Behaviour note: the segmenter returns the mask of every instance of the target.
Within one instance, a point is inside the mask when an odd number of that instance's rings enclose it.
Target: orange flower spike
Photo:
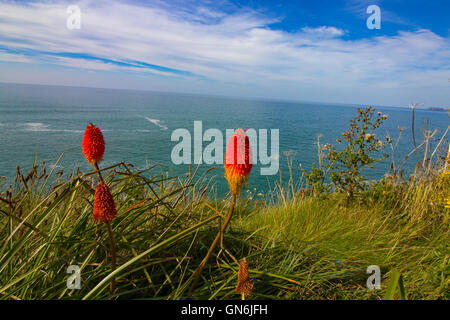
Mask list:
[[[111,193],[109,187],[104,183],[100,183],[97,187],[95,194],[94,206],[93,215],[93,220],[97,223],[101,223],[110,222],[113,220],[117,213],[114,200]]]
[[[102,132],[97,126],[91,123],[86,128],[82,144],[83,153],[86,159],[90,164],[94,164],[99,162],[103,159],[103,155],[105,150],[105,144]]]
[[[231,195],[238,195],[243,187],[245,187],[248,177],[252,168],[252,158],[249,139],[244,130],[238,129],[235,134],[231,137],[227,147],[224,163],[225,175],[230,187]]]

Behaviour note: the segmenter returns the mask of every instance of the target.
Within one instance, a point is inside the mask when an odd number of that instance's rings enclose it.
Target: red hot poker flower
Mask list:
[[[227,147],[224,163],[225,175],[230,187],[230,190],[233,195],[238,195],[244,185],[245,186],[248,177],[252,168],[252,157],[250,147],[249,139],[244,130],[238,129],[235,134],[231,137]]]
[[[105,183],[100,183],[97,187],[95,194],[94,206],[93,215],[93,219],[96,223],[100,223],[111,222],[114,218],[117,213],[114,200],[110,191],[108,187]]]
[[[86,128],[82,144],[83,153],[87,161],[91,164],[97,163],[103,159],[103,155],[105,150],[105,144],[102,132],[97,126],[91,123]]]

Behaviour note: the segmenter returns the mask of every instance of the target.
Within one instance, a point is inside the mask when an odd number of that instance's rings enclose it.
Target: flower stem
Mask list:
[[[115,242],[111,226],[112,225],[108,222],[106,223],[109,237],[111,256],[111,266],[112,272],[114,272],[116,268],[116,249]],[[110,286],[110,295],[114,294],[114,293],[116,286],[115,276],[114,276],[111,281]]]
[[[110,222],[106,222],[109,237],[111,256],[111,266],[112,272],[114,272],[116,268],[116,248],[115,241],[112,230]],[[111,279],[110,288],[110,294],[113,295],[115,291],[116,287],[116,280],[115,276]],[[98,174],[100,182],[104,184],[104,181],[97,162],[96,163],[95,161],[94,166]]]
[[[219,231],[209,249],[206,255],[191,277],[195,277],[194,281],[190,288],[189,293],[189,295],[191,295],[193,290],[195,287],[200,277],[200,275],[202,271],[210,257],[221,236],[225,231],[230,221],[233,214],[234,208],[236,201],[236,195],[234,194],[233,193],[231,203],[228,215],[224,223],[221,227]]]
[[[96,162],[95,161],[94,166],[99,177],[99,180],[102,182],[100,183],[104,183],[102,175],[98,166],[98,163]]]

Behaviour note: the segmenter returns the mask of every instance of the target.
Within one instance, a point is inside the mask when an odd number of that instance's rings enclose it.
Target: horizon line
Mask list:
[[[109,87],[101,87],[85,86],[75,85],[31,83],[9,82],[0,81],[0,84],[11,85],[36,86],[59,87],[90,89],[115,90],[118,91],[131,91],[149,93],[169,94],[205,97],[212,97],[230,99],[235,100],[239,99],[261,101],[269,101],[287,103],[307,103],[331,105],[350,106],[352,107],[357,106],[368,106],[384,108],[393,108],[406,109],[410,107],[408,106],[375,105],[374,104],[343,102],[327,102],[323,101],[301,100],[294,99],[272,98],[268,98],[249,96],[220,95],[214,94],[196,93],[192,93],[177,91],[160,91],[148,89],[117,88]],[[426,110],[431,107],[436,107],[434,106],[427,106],[429,107],[416,108],[419,109]],[[448,109],[450,107],[441,107],[444,109]]]

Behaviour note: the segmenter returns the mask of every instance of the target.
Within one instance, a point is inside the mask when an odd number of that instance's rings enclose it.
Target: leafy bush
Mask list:
[[[325,181],[326,177],[326,173],[324,169],[320,167],[316,167],[314,163],[311,169],[308,173],[307,171],[303,169],[303,175],[307,184],[308,185],[312,188],[314,196],[318,196],[329,193],[331,189],[330,185]]]
[[[337,139],[338,144],[345,144],[343,151],[338,151],[335,146],[328,145],[328,151],[327,158],[329,162],[326,167],[330,169],[330,179],[336,190],[347,194],[347,199],[353,198],[354,193],[363,189],[365,180],[361,173],[361,169],[366,166],[372,168],[374,163],[381,161],[387,158],[387,154],[380,157],[373,157],[372,152],[378,152],[388,144],[392,143],[392,139],[387,136],[383,139],[378,139],[374,132],[384,121],[388,117],[378,112],[375,116],[375,109],[371,106],[363,110],[358,108],[358,115],[350,121],[350,128],[343,133],[341,138]]]

